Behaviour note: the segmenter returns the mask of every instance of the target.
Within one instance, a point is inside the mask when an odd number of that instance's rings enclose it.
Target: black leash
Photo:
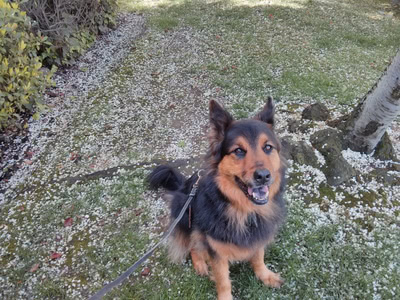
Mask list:
[[[154,246],[148,251],[136,262],[115,280],[107,284],[100,290],[95,294],[88,299],[91,300],[99,300],[107,293],[112,289],[120,284],[130,276],[138,267],[140,265],[150,257],[159,245],[160,245],[169,237],[176,226],[183,216],[190,203],[196,194],[198,186],[199,181],[201,177],[200,172],[201,174],[201,169],[198,173],[198,178],[194,184],[190,193],[179,215],[170,226],[158,243]]]

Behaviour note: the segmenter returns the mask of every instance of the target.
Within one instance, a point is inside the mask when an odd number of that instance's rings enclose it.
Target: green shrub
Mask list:
[[[46,41],[46,37],[31,33],[31,23],[25,12],[21,11],[16,3],[9,3],[4,0],[0,0],[0,130],[7,126],[14,120],[19,119],[20,114],[26,112],[36,112],[33,118],[38,118],[38,113],[45,107],[41,101],[41,96],[45,88],[51,84],[51,78],[53,71],[51,71],[46,74],[42,71],[42,58],[38,55],[38,51]]]
[[[48,48],[43,49],[45,57],[45,64],[50,65],[55,64],[60,65],[69,64],[77,57],[83,54],[86,49],[92,44],[98,34],[102,34],[106,32],[115,25],[116,0],[26,0],[21,2],[21,7],[35,22],[34,28],[36,32],[42,32],[48,37],[49,41]]]

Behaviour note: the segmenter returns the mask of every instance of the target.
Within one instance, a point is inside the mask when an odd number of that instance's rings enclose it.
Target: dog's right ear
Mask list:
[[[211,142],[222,142],[224,138],[225,132],[229,125],[232,123],[233,119],[231,115],[219,104],[215,100],[211,100],[209,103],[210,129],[211,127],[210,135],[209,137]]]

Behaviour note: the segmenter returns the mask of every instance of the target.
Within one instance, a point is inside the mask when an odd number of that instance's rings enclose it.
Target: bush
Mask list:
[[[46,35],[51,43],[44,53],[46,57],[45,61],[48,65],[55,64],[60,65],[72,63],[73,59],[81,55],[91,44],[95,39],[96,35],[101,34],[106,32],[115,25],[116,0],[29,0],[21,2],[21,7],[35,22],[34,30],[40,32]]]
[[[46,41],[46,37],[31,33],[31,23],[25,12],[21,11],[16,3],[9,3],[4,0],[0,0],[0,129],[4,129],[7,126],[14,120],[19,119],[20,114],[26,112],[32,112],[36,111],[33,118],[38,118],[38,112],[45,107],[41,101],[41,96],[45,88],[51,84],[51,78],[53,71],[51,71],[46,74],[42,71],[42,58],[38,55],[38,51]]]

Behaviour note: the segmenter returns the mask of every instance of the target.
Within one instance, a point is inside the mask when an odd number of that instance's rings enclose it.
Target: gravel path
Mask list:
[[[205,73],[190,73],[191,68],[197,68],[204,58],[196,50],[205,47],[201,34],[188,28],[165,33],[157,31],[147,32],[144,18],[138,14],[122,15],[121,25],[114,31],[102,38],[69,69],[58,72],[54,78],[56,84],[51,93],[53,97],[46,95],[46,101],[52,109],[37,122],[31,121],[29,127],[28,142],[20,143],[13,153],[5,153],[10,157],[9,164],[17,164],[19,168],[10,179],[1,183],[4,193],[0,195],[0,201],[5,223],[0,225],[2,249],[0,253],[4,258],[0,284],[4,297],[9,298],[16,287],[7,270],[20,267],[26,272],[27,266],[40,265],[40,272],[26,273],[23,287],[18,289],[18,298],[30,297],[37,294],[37,284],[53,276],[61,279],[70,274],[72,263],[74,270],[71,281],[61,283],[69,297],[81,297],[88,294],[88,287],[75,277],[78,272],[86,272],[85,279],[98,280],[98,275],[83,261],[74,261],[82,246],[78,241],[90,232],[91,243],[84,245],[98,248],[114,235],[113,231],[108,232],[104,230],[120,204],[115,201],[103,202],[112,197],[112,189],[122,181],[130,165],[150,166],[153,161],[176,161],[183,167],[195,168],[207,145],[205,137],[208,119],[208,103],[211,98],[224,102]],[[160,220],[165,213],[165,205],[159,196],[146,193],[137,198],[154,198],[151,210],[146,202],[137,205],[137,210],[148,210],[150,215],[145,227],[152,226],[155,237],[161,232],[158,228],[166,224]],[[112,169],[112,175],[119,174],[119,178],[82,185],[72,184],[70,178],[76,178]],[[93,203],[86,203],[94,189],[103,189]],[[20,257],[16,253],[27,247],[36,254]],[[138,214],[131,211],[120,218],[115,225],[119,228],[131,214]],[[119,191],[119,197],[126,193],[131,200],[135,191]],[[22,222],[18,228],[11,226],[19,223],[20,218],[35,222]],[[141,180],[137,184],[142,195],[143,184]],[[63,253],[61,257],[54,258],[54,253]],[[67,220],[73,220],[74,226],[69,226]],[[99,286],[91,284],[90,290]],[[12,249],[5,247],[10,244],[14,245]],[[143,236],[150,234],[143,231]]]

